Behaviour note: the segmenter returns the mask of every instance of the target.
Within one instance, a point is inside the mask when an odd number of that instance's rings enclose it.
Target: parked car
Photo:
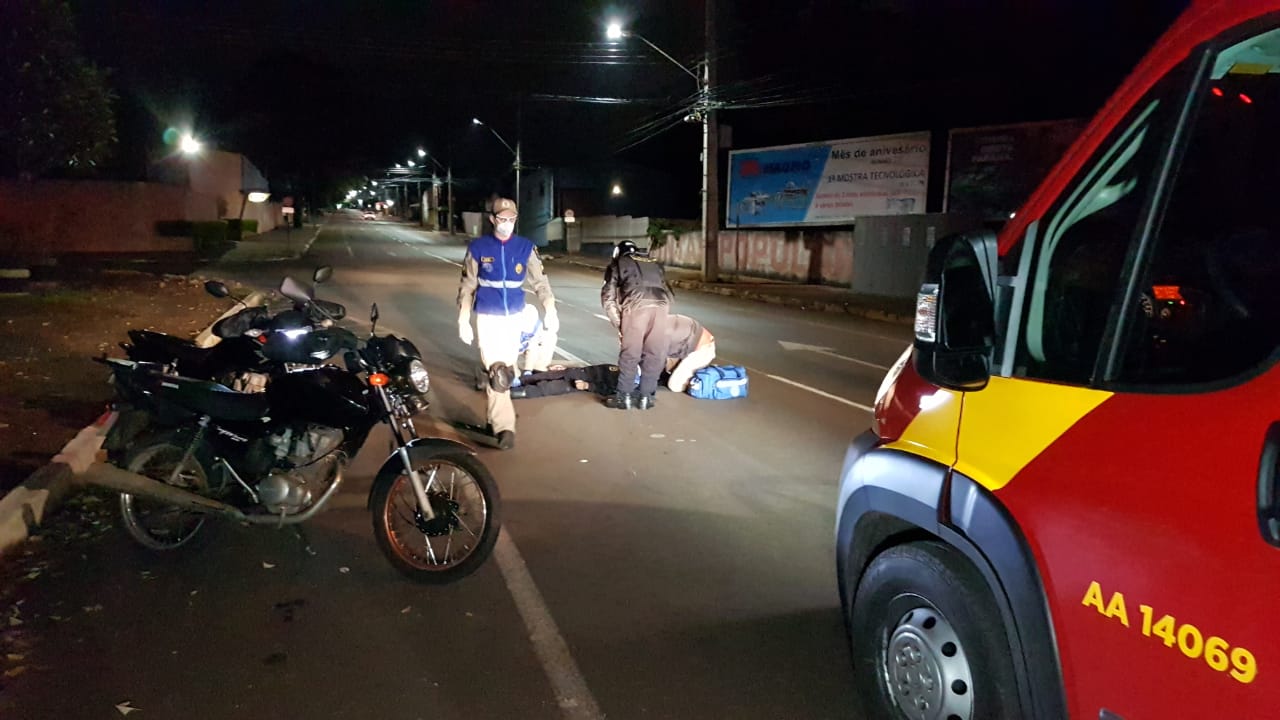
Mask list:
[[[878,393],[873,430],[855,441],[845,459],[837,511],[837,572],[859,691],[868,717],[965,719],[1275,717],[1280,695],[1280,640],[1269,621],[1280,593],[1280,363],[1280,212],[1273,203],[1280,173],[1280,0],[1197,0],[1148,54],[999,235],[983,232],[942,239],[930,253],[917,306],[915,347],[895,364]]]
[[[362,220],[376,220],[376,214],[371,210],[364,210],[362,214]]]

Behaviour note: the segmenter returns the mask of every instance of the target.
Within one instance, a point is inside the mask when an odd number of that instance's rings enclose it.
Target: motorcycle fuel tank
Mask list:
[[[371,413],[370,390],[357,376],[345,370],[332,366],[325,366],[315,369],[288,373],[270,380],[267,393],[275,420],[298,419],[334,427],[350,427],[368,424]]]

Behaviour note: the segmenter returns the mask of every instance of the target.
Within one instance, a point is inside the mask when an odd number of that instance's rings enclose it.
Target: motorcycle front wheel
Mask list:
[[[122,523],[129,536],[140,545],[152,551],[170,551],[197,544],[194,539],[199,537],[209,519],[206,514],[183,509],[139,495],[120,493],[120,504]],[[210,489],[210,472],[199,448],[187,458],[187,448],[191,436],[178,433],[167,433],[139,443],[126,454],[121,464],[124,469],[200,494],[207,494]]]
[[[371,507],[375,537],[380,549],[395,568],[410,579],[427,584],[447,584],[464,578],[480,567],[492,552],[500,529],[500,500],[496,484],[487,469],[473,455],[457,452],[419,452],[411,454],[411,460],[427,488],[427,495],[435,517],[428,519],[420,512],[410,477],[406,472],[378,476],[371,492]]]

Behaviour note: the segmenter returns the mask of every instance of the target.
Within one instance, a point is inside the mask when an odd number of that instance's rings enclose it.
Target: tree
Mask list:
[[[87,171],[106,158],[116,140],[112,102],[116,98],[106,82],[106,72],[89,62],[81,52],[71,11],[65,3],[52,0],[0,0],[0,174],[43,175],[62,169]]]

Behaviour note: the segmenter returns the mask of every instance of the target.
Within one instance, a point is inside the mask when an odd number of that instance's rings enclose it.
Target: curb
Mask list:
[[[708,284],[698,280],[674,279],[669,284],[676,288],[709,294],[741,298],[806,310],[811,310],[863,317],[867,319],[906,325],[914,325],[914,315],[905,315],[886,310],[875,308],[861,307],[840,302],[818,301],[747,289],[733,286]],[[560,256],[561,261],[570,264],[602,271],[604,266]]]
[[[247,264],[275,262],[282,262],[301,259],[308,252],[323,228],[323,223],[316,226],[315,232],[303,244],[302,248],[298,251],[290,255],[285,255],[248,259],[236,260],[232,262]]]
[[[0,498],[0,556],[12,547],[27,540],[33,528],[40,526],[45,517],[53,513],[69,494],[75,483],[75,476],[84,473],[95,460],[107,434],[117,419],[119,413],[107,410],[92,424],[80,430],[49,463],[33,473],[20,485]]]
[[[317,225],[316,230],[311,237],[305,244],[301,251],[298,253],[297,258],[301,258],[307,254],[323,228],[323,224]]]

